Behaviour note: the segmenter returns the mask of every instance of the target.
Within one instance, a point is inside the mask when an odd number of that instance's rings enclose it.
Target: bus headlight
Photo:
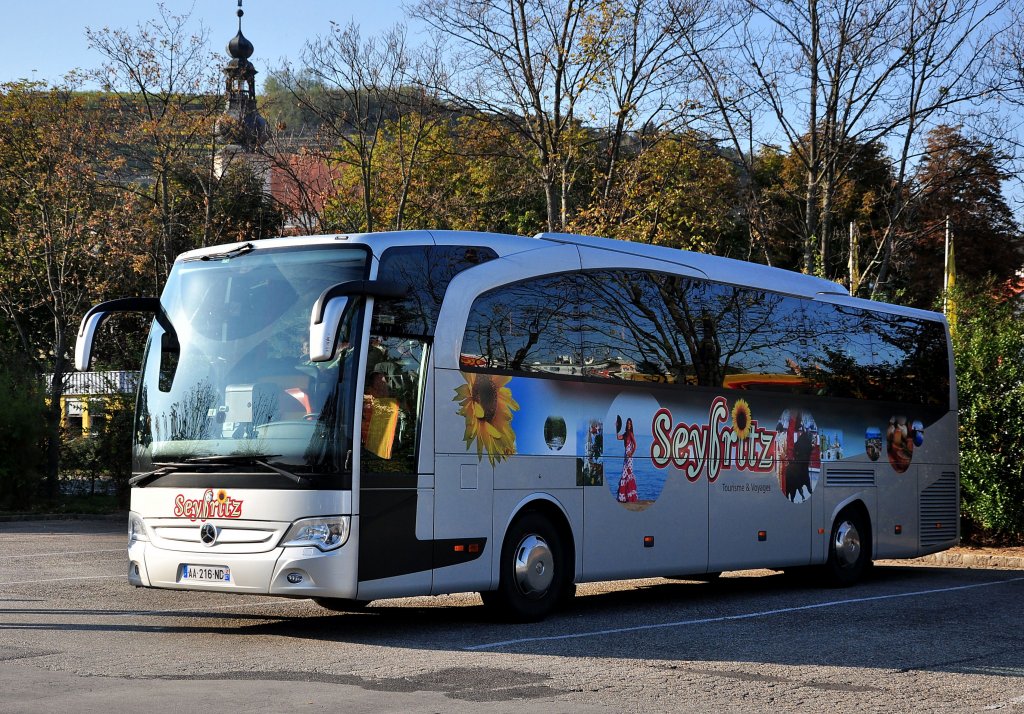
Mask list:
[[[129,522],[128,527],[129,547],[138,541],[148,541],[149,537],[143,520],[140,515],[134,512],[129,512]]]
[[[303,547],[314,546],[324,552],[340,548],[347,540],[350,528],[350,516],[331,516],[327,517],[302,519],[293,523],[284,536],[281,545],[285,547]]]

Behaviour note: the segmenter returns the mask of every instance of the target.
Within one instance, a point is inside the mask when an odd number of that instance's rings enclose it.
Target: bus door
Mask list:
[[[430,589],[432,562],[432,491],[428,488],[421,488],[417,465],[418,442],[424,403],[427,349],[424,340],[371,333],[365,365],[365,377],[360,435],[359,592],[359,600],[427,593]]]

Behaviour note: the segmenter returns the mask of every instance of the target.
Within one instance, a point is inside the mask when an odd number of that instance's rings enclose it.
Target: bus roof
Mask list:
[[[841,284],[818,277],[735,259],[683,250],[670,247],[597,237],[558,233],[543,233],[536,235],[536,239],[577,245],[602,250],[629,254],[685,266],[700,271],[711,280],[725,283],[754,285],[782,292],[810,296],[821,294],[849,295],[847,289]]]
[[[588,249],[622,254],[666,263],[687,268],[717,282],[754,287],[855,307],[878,310],[931,320],[944,320],[942,314],[852,297],[843,285],[829,280],[770,266],[729,258],[668,247],[615,239],[562,233],[540,233],[532,237],[486,232],[443,230],[409,230],[386,232],[295,236],[249,241],[255,249],[295,247],[345,243],[369,246],[377,258],[388,248],[396,246],[423,245],[469,245],[491,247],[500,257],[543,248],[545,243],[551,245],[569,244]],[[193,260],[203,256],[224,253],[247,243],[211,246],[183,253],[177,260]]]

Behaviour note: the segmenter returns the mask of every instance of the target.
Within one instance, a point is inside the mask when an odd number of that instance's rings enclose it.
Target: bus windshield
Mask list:
[[[169,332],[154,320],[148,343],[136,414],[134,470],[199,473],[219,471],[285,474],[289,488],[305,483],[318,487],[345,487],[352,436],[352,417],[356,359],[348,345],[357,343],[354,326],[359,325],[360,301],[351,302],[341,328],[335,360],[319,363],[309,362],[309,314],[320,292],[337,283],[366,278],[368,255],[361,248],[333,249],[267,250],[176,263],[160,301],[175,331]]]

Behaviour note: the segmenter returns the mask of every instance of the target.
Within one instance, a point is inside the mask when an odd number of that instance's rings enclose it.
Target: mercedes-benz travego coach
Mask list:
[[[111,312],[142,311],[154,314],[136,403],[128,576],[135,586],[310,597],[325,607],[346,611],[378,598],[479,591],[485,603],[516,620],[538,620],[574,594],[575,583],[654,576],[707,578],[731,569],[817,567],[825,581],[854,583],[874,558],[910,558],[958,543],[957,402],[947,324],[939,314],[853,298],[837,283],[755,264],[644,244],[563,234],[528,237],[449,231],[404,232],[283,238],[200,249],[179,256],[161,296],[110,301],[93,307],[83,320],[76,349],[76,367],[87,370],[96,329]]]

